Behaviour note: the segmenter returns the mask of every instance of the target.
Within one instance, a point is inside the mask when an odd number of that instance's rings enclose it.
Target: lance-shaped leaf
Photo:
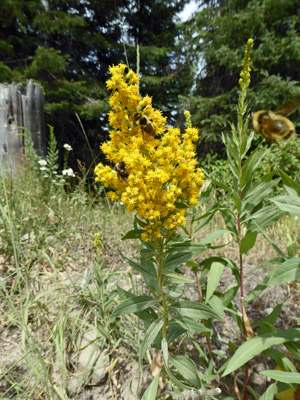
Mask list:
[[[142,398],[142,400],[154,400],[156,399],[157,391],[158,387],[159,377],[160,374],[157,374],[145,392]]]
[[[121,240],[134,239],[139,239],[141,238],[141,234],[145,232],[145,230],[141,229],[136,229],[134,230],[128,231],[121,239]]]
[[[163,326],[164,320],[163,318],[157,318],[151,325],[148,329],[146,333],[143,341],[140,347],[139,356],[139,364],[141,365],[142,360],[147,350],[153,342]]]
[[[252,291],[247,298],[246,302],[250,301],[261,293],[266,287],[283,282],[287,282],[294,281],[300,279],[300,258],[293,258],[285,261],[280,265],[272,269],[265,277]]]
[[[265,370],[267,371],[262,371],[261,374],[271,378],[272,379],[285,383],[296,384],[300,384],[300,374],[297,372],[289,372],[277,370]]]
[[[123,315],[133,313],[144,310],[157,304],[158,304],[158,300],[155,298],[151,296],[134,296],[124,301],[116,307],[116,308],[113,312],[113,316],[119,315]]]
[[[168,277],[170,282],[175,283],[193,283],[195,282],[194,279],[191,279],[184,276],[180,274],[175,272],[176,271],[171,271],[167,269],[162,269],[162,275],[166,276]]]
[[[211,264],[208,276],[207,286],[206,299],[206,303],[207,303],[213,294],[219,283],[225,266],[227,264],[225,260],[219,259],[215,260],[213,260]]]
[[[198,322],[191,318],[180,316],[172,318],[169,324],[171,326],[177,326],[183,329],[183,332],[190,331],[188,332],[194,333],[198,333],[211,332],[211,330],[203,325],[202,323]]]
[[[285,186],[285,188],[290,195],[293,195],[300,196],[300,187],[299,183],[295,182],[292,178],[283,171],[279,169],[278,170],[278,171],[280,175]]]
[[[221,316],[214,310],[209,306],[205,304],[203,304],[193,301],[185,300],[187,301],[181,301],[169,307],[170,312],[174,312],[178,313],[183,316],[196,319],[209,319],[214,318],[220,320],[222,320],[222,316]]]
[[[201,386],[201,382],[198,371],[196,365],[193,360],[187,358],[183,356],[177,355],[172,355],[174,356],[170,356],[169,360],[173,365],[186,380],[196,388],[200,388]]]
[[[121,255],[124,260],[134,269],[139,272],[144,276],[149,276],[147,277],[157,279],[157,276],[156,271],[153,265],[151,265],[148,263],[143,264],[137,263],[137,262],[130,259],[124,255],[120,252]]]
[[[279,345],[287,342],[291,342],[300,340],[300,328],[291,328],[286,331],[276,330],[268,334],[255,337],[247,341],[240,346],[233,356],[228,362],[227,366],[223,374],[224,377],[245,364],[251,359],[265,350],[274,345]]]
[[[290,195],[284,196],[286,195],[282,195],[269,199],[273,202],[283,211],[288,212],[291,214],[296,216],[300,216],[300,197],[295,195]]]

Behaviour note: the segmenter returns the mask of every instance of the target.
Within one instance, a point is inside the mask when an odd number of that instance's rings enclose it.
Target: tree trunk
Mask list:
[[[46,149],[46,142],[45,138],[46,132],[44,116],[44,96],[41,87],[30,79],[24,89],[20,83],[4,84],[0,84],[0,152],[1,160],[4,170],[11,173],[16,174],[22,164],[24,143],[24,127],[31,135],[37,154],[44,157]]]

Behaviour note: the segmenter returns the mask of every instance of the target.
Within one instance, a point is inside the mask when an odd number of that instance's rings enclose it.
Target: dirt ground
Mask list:
[[[120,356],[109,379],[109,373],[106,374],[106,378],[100,383],[93,385],[86,384],[77,389],[77,393],[68,393],[69,398],[80,400],[126,400],[141,399],[143,392],[152,380],[150,369],[147,365],[141,375],[134,353],[132,359]],[[295,327],[300,314],[300,294],[296,285],[282,284],[267,288],[264,292],[245,307],[251,323],[264,320],[277,303],[284,302],[280,315],[275,325],[279,328],[285,330],[290,327]],[[0,337],[0,399],[22,398],[23,397],[10,397],[12,392],[10,390],[5,397],[1,397],[9,387],[10,383],[7,377],[1,378],[10,368],[13,372],[15,377],[24,375],[24,362],[19,362],[23,355],[21,348],[21,335],[17,328],[1,326]],[[212,343],[213,349],[224,350],[230,356],[227,346],[221,343],[230,341],[238,345],[242,343],[240,331],[230,314],[226,312],[225,322],[215,321],[213,327],[215,333]],[[275,364],[268,357],[260,356],[250,362],[249,366],[250,384],[258,393],[262,394],[271,382],[267,377],[260,375],[260,371],[274,368]],[[246,295],[262,280],[267,272],[261,269],[252,274],[245,277],[244,289]],[[225,291],[235,284],[235,280],[230,270],[225,268],[218,290]],[[220,388],[223,394],[236,398],[233,388],[233,374],[226,381],[222,381]],[[186,353],[192,356],[197,363],[199,355],[189,342],[178,342],[182,346],[186,346]],[[68,273],[62,272],[62,280],[75,279],[82,275],[82,271],[74,270]],[[190,300],[197,300],[197,294],[195,286],[187,285],[185,293]],[[234,301],[236,308],[241,311],[239,292]],[[215,356],[215,364],[219,367],[225,360]],[[237,377],[237,384],[242,387],[243,376]],[[206,346],[204,338],[199,336],[199,345]],[[114,258],[114,264],[122,263],[121,257]],[[250,265],[245,265],[245,274],[254,267]],[[187,276],[191,274],[187,267],[183,267],[183,271]],[[70,371],[69,382],[73,379]],[[122,287],[122,279],[117,283]],[[53,367],[53,374],[57,373]],[[163,391],[169,390],[166,386]],[[1,309],[4,305],[2,299]]]

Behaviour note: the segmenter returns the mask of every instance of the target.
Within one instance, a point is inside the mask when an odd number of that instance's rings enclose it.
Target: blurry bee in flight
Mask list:
[[[125,182],[129,175],[129,171],[127,170],[126,169],[126,163],[124,161],[118,162],[120,163],[115,164],[115,169],[117,173],[118,178],[122,178]]]
[[[264,110],[258,111],[252,114],[249,123],[251,128],[257,133],[262,135],[266,140],[271,141],[275,143],[280,147],[281,147],[278,141],[279,140],[287,142],[291,139],[293,135],[297,135],[296,133],[294,124],[285,116],[287,116],[295,111],[300,105],[300,96],[297,96],[289,102],[285,104],[277,109],[273,111]]]
[[[153,136],[157,135],[156,134],[156,130],[152,122],[143,114],[139,112],[135,114],[134,118],[136,123],[137,123],[141,126],[143,133],[143,137],[144,135],[144,131],[150,135]]]

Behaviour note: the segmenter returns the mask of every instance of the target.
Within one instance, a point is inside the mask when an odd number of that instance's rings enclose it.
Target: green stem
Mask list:
[[[242,204],[242,182],[241,184],[242,178],[242,147],[243,123],[244,125],[243,115],[245,104],[246,90],[242,90],[242,92],[239,101],[239,111],[240,116],[239,121],[239,194],[240,204]],[[241,214],[239,210],[237,217],[237,227],[238,237],[239,253],[240,275],[240,286],[242,305],[244,300],[243,269],[243,260],[241,250],[241,243],[242,239],[241,228]],[[247,399],[248,374],[248,363],[246,363],[245,366],[244,392],[243,396],[243,400]],[[247,340],[247,336],[245,323],[244,318],[244,312],[243,314],[243,339],[245,343]]]
[[[165,340],[167,337],[168,315],[168,310],[167,303],[163,288],[163,282],[164,278],[162,272],[164,265],[164,259],[163,255],[164,245],[164,240],[159,242],[158,245],[158,252],[156,257],[156,261],[158,268],[158,285],[159,293],[161,300],[162,308],[161,312],[162,316],[164,319],[164,323],[162,329],[162,335]]]
[[[198,294],[199,298],[199,302],[202,303],[202,296],[200,284],[199,279],[197,273],[197,271],[194,271],[194,273],[196,281]],[[210,360],[213,360],[213,355],[209,336],[207,332],[204,333],[210,357]],[[216,382],[217,381],[213,380],[213,387],[216,387]],[[202,323],[205,327],[206,325],[205,320],[202,320]],[[212,373],[214,374],[214,366],[212,369]]]

